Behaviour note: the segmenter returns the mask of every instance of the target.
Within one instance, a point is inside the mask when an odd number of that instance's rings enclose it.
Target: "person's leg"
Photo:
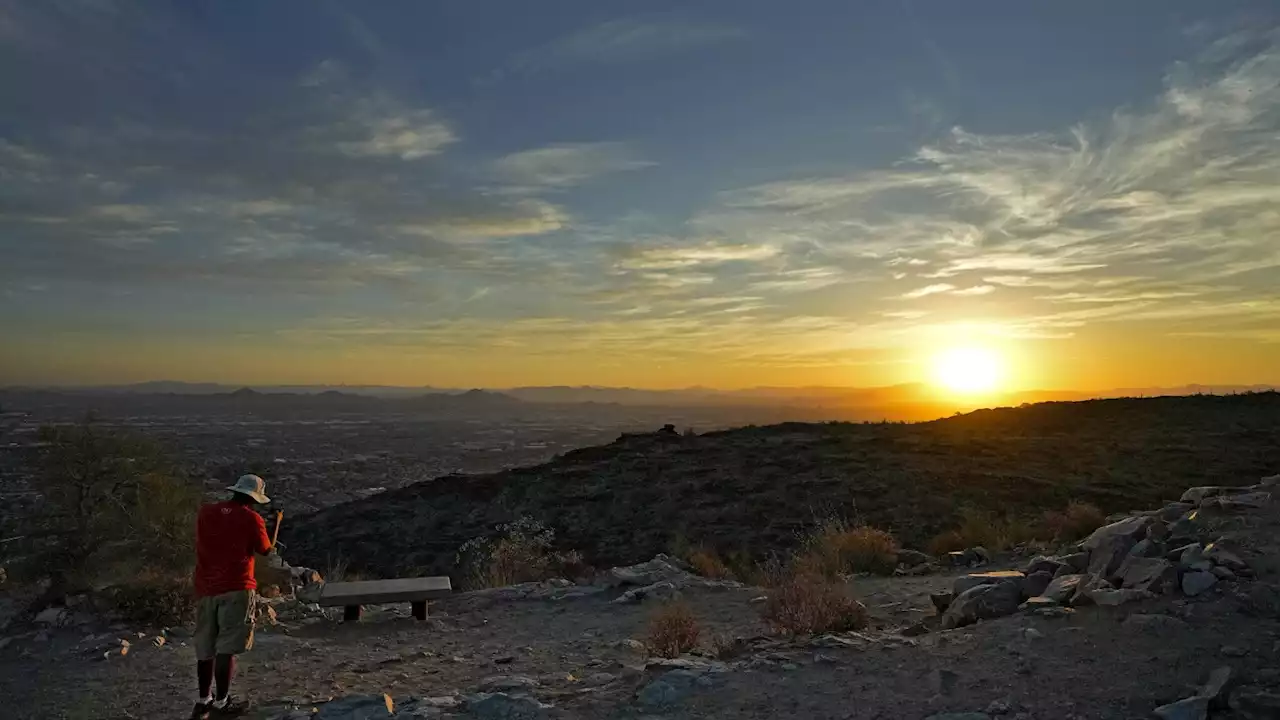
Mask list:
[[[196,628],[193,637],[197,660],[198,695],[191,716],[193,720],[201,720],[206,717],[213,700],[212,690],[218,630],[217,621],[217,605],[213,598],[201,598],[197,601]]]
[[[213,665],[213,674],[216,684],[216,700],[224,700],[229,697],[231,683],[233,679],[236,665],[236,656],[232,654],[218,654]]]
[[[225,714],[241,714],[246,708],[246,704],[232,700],[230,693],[236,664],[236,656],[252,648],[255,602],[255,593],[251,591],[240,591],[219,596],[218,619],[219,628],[214,669],[215,695],[212,707],[215,711]]]

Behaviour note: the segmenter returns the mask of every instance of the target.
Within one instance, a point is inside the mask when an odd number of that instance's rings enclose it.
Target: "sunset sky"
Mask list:
[[[250,383],[364,383],[463,387],[565,384],[648,386],[881,385],[926,380],[938,354],[971,347],[1000,358],[1002,387],[1093,389],[1190,383],[1280,383],[1280,6],[1273,1],[992,2],[802,0],[462,2],[112,2],[108,0],[0,1],[0,384],[129,382],[156,379]]]

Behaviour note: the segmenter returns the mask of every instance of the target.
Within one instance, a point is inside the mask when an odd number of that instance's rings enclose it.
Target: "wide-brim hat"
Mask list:
[[[265,493],[265,481],[260,477],[253,474],[245,474],[238,479],[235,485],[229,486],[226,488],[233,492],[245,495],[253,499],[260,504],[266,504],[270,502],[270,498]]]

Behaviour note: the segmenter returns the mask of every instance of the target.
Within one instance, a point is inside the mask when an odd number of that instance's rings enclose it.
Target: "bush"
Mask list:
[[[662,606],[651,618],[648,628],[646,646],[650,654],[665,658],[675,658],[693,649],[697,646],[701,631],[694,614],[687,604],[681,601],[675,601]]]
[[[828,520],[805,540],[803,553],[796,561],[801,572],[815,572],[831,579],[844,573],[865,572],[889,575],[894,571],[897,565],[898,544],[890,533],[867,526],[850,526],[839,520]]]
[[[699,549],[688,554],[687,561],[697,574],[707,578],[720,580],[732,578],[733,574],[729,568],[713,550]]]
[[[38,437],[42,444],[38,469],[44,498],[38,521],[55,532],[42,558],[42,570],[58,584],[78,589],[103,580],[112,582],[142,571],[172,576],[188,573],[194,562],[194,521],[201,499],[200,487],[186,479],[157,444],[145,436],[99,427],[91,416],[80,424],[41,427]]]
[[[195,620],[196,602],[190,576],[168,576],[152,574],[142,574],[109,590],[109,601],[123,619],[149,627],[164,626],[179,626],[189,624]]]
[[[831,581],[817,575],[798,573],[792,575],[771,593],[763,611],[763,618],[775,630],[795,635],[802,635],[855,630],[865,627],[869,618],[865,606],[854,598],[843,583]]]
[[[1073,542],[1082,539],[1104,524],[1106,517],[1101,510],[1092,504],[1072,501],[1063,511],[1051,511],[1043,514],[1043,523],[1050,538],[1058,542]]]
[[[462,584],[471,589],[507,586],[524,582],[537,581],[569,574],[580,574],[586,566],[579,552],[573,551],[560,553],[553,550],[554,531],[532,518],[522,516],[513,522],[498,527],[499,536],[491,538],[474,538],[463,544],[458,552],[456,561],[462,573]]]

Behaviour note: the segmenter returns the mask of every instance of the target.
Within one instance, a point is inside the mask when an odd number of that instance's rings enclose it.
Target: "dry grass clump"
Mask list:
[[[1072,501],[1063,511],[1052,511],[1044,513],[1042,520],[1047,532],[1053,540],[1060,542],[1071,542],[1083,539],[1095,530],[1105,524],[1106,517],[1102,511],[1092,504]]]
[[[785,580],[770,594],[763,611],[764,620],[777,631],[795,635],[804,635],[862,629],[868,623],[868,612],[865,606],[855,599],[844,584],[814,574],[796,573]]]
[[[803,573],[817,573],[828,578],[834,578],[846,573],[867,572],[885,575],[892,574],[897,565],[898,544],[892,535],[882,530],[863,525],[850,525],[838,520],[827,520],[805,540],[803,553],[795,559],[796,568]]]
[[[687,561],[695,573],[707,578],[720,580],[733,578],[733,574],[730,569],[714,550],[700,548],[688,554]]]
[[[645,645],[650,654],[665,658],[675,658],[693,649],[697,646],[701,631],[695,616],[687,604],[681,601],[674,601],[663,606],[650,618]]]

